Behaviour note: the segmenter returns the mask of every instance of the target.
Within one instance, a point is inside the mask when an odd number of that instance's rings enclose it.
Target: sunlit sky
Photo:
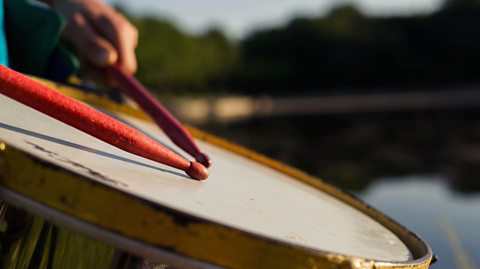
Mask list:
[[[239,38],[256,28],[287,23],[296,14],[312,15],[325,14],[334,6],[344,3],[353,3],[365,13],[375,15],[406,15],[414,13],[427,13],[436,9],[442,4],[443,0],[132,0],[105,0],[108,2],[120,5],[135,14],[145,14],[168,18],[176,23],[182,29],[194,33],[202,32],[213,26],[218,26],[234,38]]]

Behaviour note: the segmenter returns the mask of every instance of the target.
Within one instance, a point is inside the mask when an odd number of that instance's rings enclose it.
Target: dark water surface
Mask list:
[[[430,268],[445,269],[480,269],[480,110],[452,110],[450,111],[424,111],[396,113],[353,115],[339,115],[260,119],[224,124],[213,124],[202,127],[213,133],[301,169],[355,194],[416,233],[428,243],[439,260]]]
[[[439,259],[431,268],[457,268],[461,269],[476,268],[480,265],[480,194],[472,194],[466,195],[451,191],[443,178],[435,176],[405,176],[397,178],[382,178],[371,185],[368,189],[357,194],[360,198],[396,220],[417,234],[429,244]]]

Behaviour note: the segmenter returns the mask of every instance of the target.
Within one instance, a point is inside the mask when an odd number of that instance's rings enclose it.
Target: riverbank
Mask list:
[[[200,126],[204,129],[299,168],[349,190],[360,190],[366,187],[376,178],[393,176],[394,177],[414,174],[433,175],[448,179],[454,190],[465,192],[480,192],[480,108],[474,107],[465,108],[429,109],[410,111],[391,111],[379,113],[333,114],[311,116],[263,117],[220,123],[210,122]]]
[[[475,108],[480,108],[480,87],[476,86],[469,87],[438,89],[421,89],[413,91],[390,92],[385,90],[374,93],[363,94],[333,95],[328,96],[316,95],[280,97],[264,96],[260,97],[242,96],[215,96],[196,98],[169,98],[168,103],[170,108],[174,113],[187,122],[196,123],[217,122],[224,123],[259,118],[316,116],[349,114],[395,112]]]

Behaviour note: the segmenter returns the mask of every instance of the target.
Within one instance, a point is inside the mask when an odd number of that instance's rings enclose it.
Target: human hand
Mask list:
[[[101,2],[101,0],[51,0],[51,6],[66,17],[67,23],[62,35],[62,38],[69,43],[79,56],[82,66],[82,72],[87,76],[96,80],[109,83],[111,82],[106,75],[105,68],[117,63],[131,75],[137,70],[137,63],[135,54],[135,50],[138,40],[138,31],[124,16],[111,7]]]

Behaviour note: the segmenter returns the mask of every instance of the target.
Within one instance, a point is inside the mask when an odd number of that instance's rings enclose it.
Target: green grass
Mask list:
[[[39,217],[33,216],[28,224],[28,230],[19,238],[11,242],[1,241],[1,248],[2,254],[1,259],[2,268],[7,269],[62,269],[67,268],[71,269],[92,268],[110,268],[114,257],[115,251],[113,247],[71,231],[67,229],[57,227],[45,221]],[[8,225],[3,218],[0,221],[1,225]]]

